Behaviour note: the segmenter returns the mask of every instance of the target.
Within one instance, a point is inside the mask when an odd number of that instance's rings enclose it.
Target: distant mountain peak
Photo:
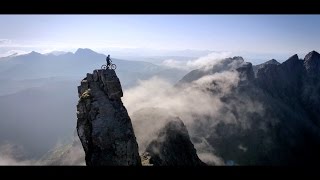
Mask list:
[[[287,61],[294,60],[299,60],[299,58],[297,54],[295,54],[289,58],[288,59]]]
[[[305,56],[304,61],[304,65],[309,75],[316,75],[320,73],[320,54],[314,50],[310,52]]]
[[[263,68],[267,66],[271,66],[269,65],[273,66],[276,65],[280,65],[281,63],[274,59],[271,59],[271,60],[264,62],[264,63],[253,66],[253,70],[256,76],[258,72],[258,71]]]
[[[319,56],[319,53],[317,51],[313,50],[309,53],[314,54],[318,54]]]
[[[28,54],[32,55],[41,55],[41,54],[35,51],[33,51]]]
[[[239,56],[235,56],[231,58],[234,60],[239,60],[244,61],[243,57]]]
[[[8,56],[5,57],[14,57],[20,55],[16,52],[12,54]]]
[[[308,60],[314,58],[319,58],[320,56],[320,54],[316,51],[314,50],[310,52],[305,56],[304,60]]]
[[[78,50],[74,53],[77,54],[91,54],[96,53],[96,52],[88,48],[81,48],[77,49]]]
[[[276,65],[280,64],[277,60],[273,59],[272,59],[268,61],[263,64],[276,64]]]

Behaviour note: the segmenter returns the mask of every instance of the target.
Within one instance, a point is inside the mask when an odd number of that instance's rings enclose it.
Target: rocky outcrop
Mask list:
[[[284,62],[279,65],[268,65],[258,71],[256,82],[256,85],[280,103],[282,103],[282,107],[276,104],[268,104],[272,106],[270,109],[271,113],[281,110],[276,117],[279,121],[276,132],[277,136],[277,141],[281,142],[280,148],[285,147],[292,149],[286,155],[291,156],[286,159],[292,164],[313,164],[315,160],[311,159],[320,159],[319,155],[315,152],[320,150],[320,140],[319,142],[320,132],[319,130],[320,126],[320,87],[319,68],[320,56],[317,52],[313,51],[308,53],[304,59],[305,60],[299,59],[297,53]],[[284,140],[289,138],[294,140]]]
[[[295,103],[293,101],[297,102],[297,100],[301,93],[302,82],[302,78],[305,73],[303,66],[303,61],[299,59],[296,54],[292,56],[287,60],[280,65],[270,64],[266,65],[262,68],[258,70],[257,75],[256,84],[276,98],[279,98],[288,103]]]
[[[241,81],[247,81],[245,80],[252,81],[254,79],[254,75],[253,68],[251,63],[245,63],[236,69],[239,73],[240,82]]]
[[[268,65],[272,64],[275,65],[279,65],[280,64],[277,60],[273,59],[270,60],[265,62],[264,63],[253,66],[253,70],[255,75],[256,76],[259,69],[263,68]]]
[[[215,155],[222,158],[227,165],[229,161],[239,165],[316,165],[320,158],[319,152],[320,148],[320,83],[319,68],[320,56],[317,52],[312,51],[302,60],[296,54],[281,64],[275,61],[265,62],[257,71],[256,77],[252,77],[252,71],[249,64],[242,64],[236,69],[239,73],[240,80],[236,88],[233,88],[228,94],[224,94],[208,89],[204,90],[220,98],[223,103],[220,115],[211,119],[204,117],[195,117],[196,121],[195,125],[189,125],[190,129],[191,135],[196,134],[198,138],[204,138],[214,150]],[[206,131],[212,121],[218,122],[210,130]],[[184,76],[192,80],[191,73]],[[213,70],[217,71],[218,65]],[[239,64],[235,60],[234,64]],[[246,79],[250,81],[241,81]]]
[[[318,72],[319,53],[311,52],[302,61],[296,54],[280,64],[274,60],[266,63],[258,69],[256,77],[251,63],[245,63],[241,57],[228,58],[215,65],[212,69],[204,69],[195,70],[188,74],[179,82],[185,85],[206,75],[227,71],[238,71],[240,82],[227,93],[206,89],[202,90],[217,97],[222,103],[221,107],[213,117],[203,117],[197,114],[191,116],[197,120],[188,125],[192,143],[186,128],[180,118],[172,118],[167,111],[155,108],[142,110],[133,113],[132,117],[135,121],[136,130],[140,132],[136,134],[142,149],[141,161],[138,152],[138,147],[129,116],[121,101],[122,92],[119,80],[113,70],[97,70],[87,76],[81,83],[78,89],[80,98],[78,106],[78,133],[86,154],[86,165],[140,165],[165,166],[197,166],[206,165],[200,160],[192,141],[198,149],[199,144],[194,139],[204,140],[212,150],[211,153],[220,158],[227,165],[310,165],[316,164],[320,159],[319,153],[320,149],[320,80]],[[154,129],[161,129],[156,135]],[[224,84],[214,84],[218,88]],[[149,119],[159,120],[157,122]]]
[[[302,80],[302,91],[301,95],[300,95],[303,106],[309,111],[309,115],[310,117],[317,126],[320,127],[320,74],[320,55],[317,51],[312,51],[306,55],[304,59],[303,64],[304,67],[306,72]]]
[[[320,74],[320,55],[319,53],[315,51],[312,51],[310,52],[305,56],[304,61],[304,66],[308,74],[308,75],[312,76],[316,76]]]
[[[94,70],[93,74],[88,73],[86,78],[81,81],[81,84],[78,88],[79,100],[77,107],[77,131],[85,152],[85,159],[88,166],[108,165],[113,166],[122,166],[141,165],[141,162],[138,151],[138,146],[130,118],[121,100],[123,94],[120,82],[114,70]]]
[[[142,156],[143,165],[164,166],[202,166],[207,164],[202,162],[199,158],[193,145],[191,141],[187,130],[183,122],[178,118],[177,118],[168,122],[160,131],[157,138],[155,139],[147,146],[146,151]]]

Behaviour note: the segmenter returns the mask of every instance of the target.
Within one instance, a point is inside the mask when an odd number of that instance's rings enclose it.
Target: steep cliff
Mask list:
[[[317,52],[313,51],[306,55],[305,59],[299,59],[298,55],[293,55],[281,64],[273,60],[262,65],[257,70],[256,78],[253,76],[254,71],[251,65],[242,63],[236,69],[238,73],[240,80],[236,87],[227,93],[222,93],[208,89],[203,90],[219,98],[222,103],[221,112],[213,118],[194,117],[198,120],[191,126],[190,130],[197,138],[202,137],[213,147],[215,155],[219,156],[226,162],[232,162],[239,165],[316,165],[320,158],[319,152],[320,148],[320,69],[320,56]],[[196,76],[193,78],[192,73],[186,75],[183,79],[192,81],[202,77]],[[215,88],[223,85],[217,83],[212,82]],[[207,129],[213,122],[218,122],[213,126],[208,131]],[[231,64],[230,58],[223,61],[227,64]],[[215,66],[212,71],[218,72]],[[225,71],[234,71],[230,68]],[[238,64],[234,58],[234,64]],[[214,110],[215,107],[210,107]]]
[[[85,152],[85,158],[87,166],[97,166],[101,165],[122,166],[141,165],[141,162],[138,151],[138,146],[130,118],[121,100],[123,94],[120,82],[114,70],[94,70],[93,74],[88,73],[86,78],[81,81],[81,85],[78,87],[79,101],[77,107],[77,131]]]
[[[202,162],[199,158],[193,145],[190,139],[187,129],[182,121],[178,117],[170,120],[159,132],[157,138],[152,141],[147,147],[145,152],[142,156],[143,162],[146,162],[151,165],[156,166],[202,166],[207,165]]]

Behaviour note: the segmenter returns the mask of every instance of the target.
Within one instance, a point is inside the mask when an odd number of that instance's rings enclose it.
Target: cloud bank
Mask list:
[[[213,74],[208,74],[192,82],[178,86],[174,86],[170,83],[156,76],[144,81],[139,81],[137,86],[124,91],[124,95],[122,99],[124,105],[127,109],[132,121],[139,146],[139,151],[143,152],[147,144],[155,137],[158,130],[163,127],[170,117],[180,117],[187,127],[200,159],[210,165],[225,165],[226,163],[223,159],[215,154],[215,150],[205,139],[214,129],[217,124],[222,121],[225,123],[239,123],[239,119],[241,120],[240,125],[244,128],[250,128],[250,124],[246,119],[246,112],[252,112],[263,113],[263,106],[257,102],[252,101],[246,97],[240,97],[238,101],[233,101],[230,103],[226,103],[223,98],[233,93],[233,89],[237,87],[240,81],[239,73],[233,69],[240,64],[223,58],[228,57],[228,53],[220,54],[213,53],[201,58],[191,61],[187,61],[185,65],[189,69],[199,68],[205,71],[209,68],[218,69],[222,69]],[[18,161],[16,157],[12,155],[12,148],[1,152],[1,163],[6,164],[31,164],[36,162],[30,161]],[[77,147],[69,149],[69,153],[65,155],[68,162],[63,160],[59,163],[66,164],[70,161],[75,162],[84,155],[82,149]],[[229,109],[235,108],[240,112],[237,118]],[[166,61],[178,67],[181,66],[179,63]],[[245,145],[240,149],[246,149]],[[227,66],[223,65],[228,61]]]
[[[204,68],[210,68],[216,64],[220,62],[224,59],[228,57],[233,53],[230,52],[213,52],[205,56],[192,60],[184,61],[172,59],[168,59],[163,61],[162,64],[163,65],[168,67],[181,69],[186,70],[190,70]]]
[[[13,165],[17,166],[30,165],[37,165],[36,161],[34,160],[26,160],[24,157],[24,151],[22,147],[17,145],[9,144],[11,143],[7,143],[0,146],[0,165]]]

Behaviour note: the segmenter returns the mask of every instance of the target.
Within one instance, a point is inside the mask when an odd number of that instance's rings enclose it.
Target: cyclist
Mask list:
[[[112,61],[111,60],[111,59],[109,54],[106,58],[107,63],[107,67],[110,67]]]

